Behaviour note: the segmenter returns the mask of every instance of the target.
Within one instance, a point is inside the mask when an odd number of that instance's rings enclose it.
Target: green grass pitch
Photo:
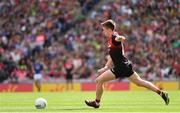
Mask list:
[[[55,92],[29,93],[0,93],[0,111],[1,113],[5,112],[14,113],[33,113],[38,112],[55,113],[53,112],[60,113],[85,113],[83,112],[89,113],[93,113],[97,112],[102,113],[108,113],[106,112],[113,113],[122,112],[127,113],[131,112],[140,113],[149,112],[147,113],[158,112],[163,112],[168,113],[173,112],[180,113],[180,91],[169,91],[170,103],[167,107],[161,98],[161,97],[154,93],[149,91],[113,91],[105,91],[103,97],[100,108],[98,109],[90,108],[85,105],[84,100],[87,99],[93,99],[95,95],[95,92]],[[48,106],[44,109],[36,109],[34,106],[34,102],[37,97],[42,97],[46,99],[48,102]]]

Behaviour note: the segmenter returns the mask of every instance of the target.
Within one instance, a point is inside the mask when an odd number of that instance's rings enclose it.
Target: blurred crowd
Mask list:
[[[15,82],[29,80],[33,80],[33,64],[36,62],[40,62],[43,66],[43,74],[45,80],[55,80],[64,79],[66,75],[66,64],[72,63],[73,67],[73,74],[75,79],[93,79],[96,75],[96,71],[105,64],[108,53],[106,42],[107,41],[102,34],[100,23],[103,21],[111,18],[117,22],[117,30],[120,35],[125,35],[127,39],[125,43],[125,54],[133,63],[134,69],[144,78],[148,80],[174,80],[180,76],[180,15],[180,0],[174,0],[159,1],[153,0],[122,0],[118,1],[114,0],[55,0],[50,1],[46,0],[11,0],[7,1],[5,0],[0,2],[0,82],[6,81],[9,82]]]

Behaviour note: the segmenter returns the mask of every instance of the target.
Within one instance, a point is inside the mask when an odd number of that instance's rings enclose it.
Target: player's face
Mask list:
[[[110,35],[110,29],[106,28],[107,27],[102,27],[103,33],[106,37],[109,37]]]

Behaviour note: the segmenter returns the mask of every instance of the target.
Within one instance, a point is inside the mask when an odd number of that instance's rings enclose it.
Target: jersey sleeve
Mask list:
[[[114,34],[112,37],[112,42],[114,46],[119,46],[121,43],[121,41],[116,41],[115,39],[118,35],[119,34]]]

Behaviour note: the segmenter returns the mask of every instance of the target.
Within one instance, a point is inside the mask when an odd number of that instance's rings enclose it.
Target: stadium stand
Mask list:
[[[141,73],[142,77],[148,80],[154,81],[161,80],[176,80],[180,75],[180,30],[180,16],[179,18],[180,11],[180,1],[176,0],[157,1],[153,0],[123,0],[119,1],[113,0],[102,1],[98,0],[56,0],[52,1],[44,0],[10,0],[8,1],[4,0],[0,2],[0,81],[5,83],[31,81],[33,78],[32,69],[33,64],[37,59],[40,60],[44,68],[44,81],[59,80],[64,80],[64,64],[67,59],[73,59],[74,71],[74,78],[78,80],[92,80],[95,76],[96,70],[101,67],[102,67],[106,60],[107,50],[105,43],[106,41],[104,37],[101,33],[100,23],[105,20],[111,18],[117,22],[118,24],[117,28],[120,34],[125,35],[127,39],[125,46],[126,55],[134,64],[135,70]]]

